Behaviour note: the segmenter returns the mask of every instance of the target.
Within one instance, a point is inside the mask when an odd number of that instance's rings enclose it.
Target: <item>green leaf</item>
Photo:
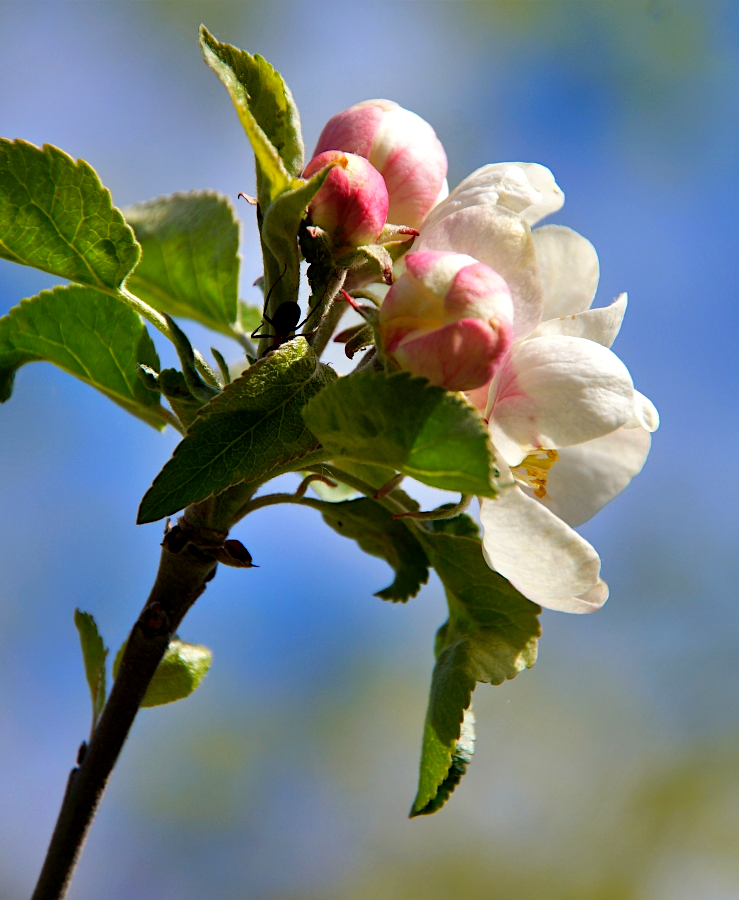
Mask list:
[[[424,731],[418,792],[409,817],[433,814],[444,805],[465,774],[474,752],[475,732],[475,720],[471,706],[465,710],[459,738],[451,740],[448,745],[443,744],[428,719],[425,724]]]
[[[239,301],[238,310],[239,308],[239,322],[243,331],[248,335],[258,329],[262,321],[262,312],[261,308],[248,304],[243,301]]]
[[[89,614],[75,609],[74,622],[79,634],[85,669],[86,677],[90,693],[92,705],[92,722],[91,735],[95,728],[106,701],[106,661],[108,653],[99,634],[94,618]]]
[[[101,184],[95,171],[83,160],[76,161],[59,149],[50,145],[40,148],[21,140],[0,139],[0,257],[39,269],[72,281],[108,290],[118,289],[137,262],[140,252],[132,230],[125,222],[121,212],[113,206],[109,191]]]
[[[188,433],[143,499],[139,512],[139,523],[154,521],[240,482],[256,480],[276,467],[301,458],[318,447],[319,442],[306,428],[301,416],[301,409],[310,398],[336,377],[332,370],[319,362],[305,340],[300,338],[287,343],[252,366],[200,410]]]
[[[254,150],[257,167],[257,189],[258,197],[263,213],[274,198],[289,187],[291,179],[300,175],[304,161],[304,151],[298,111],[291,94],[278,72],[259,55],[252,55],[231,45],[218,41],[201,25],[200,42],[206,63],[213,69],[228,90],[242,124]]]
[[[449,621],[438,631],[436,651],[437,660],[433,675],[425,729],[418,791],[410,816],[432,813],[441,807],[463,774],[471,754],[470,734],[463,726],[476,682],[500,683],[535,663],[537,638],[541,635],[538,620],[540,607],[525,598],[505,579],[486,565],[478,539],[444,533],[426,534],[418,531],[419,539],[446,589],[450,614]]]
[[[137,296],[156,309],[171,315],[193,319],[210,328],[233,337],[238,318],[239,226],[233,207],[227,198],[215,192],[177,193],[132,206],[123,211],[126,219],[133,228],[143,252],[140,262],[126,284]]]
[[[490,497],[497,493],[491,482],[492,451],[486,426],[477,412],[460,394],[453,394],[406,373],[362,373],[338,379],[307,404],[304,415],[307,425],[331,453],[360,461],[389,467],[437,488]]]
[[[153,707],[186,698],[198,688],[209,669],[212,661],[212,652],[204,646],[185,643],[175,637],[170,643],[146,691],[141,707]],[[113,678],[117,676],[126,643],[118,651],[113,667]]]
[[[275,310],[284,301],[297,300],[300,282],[300,254],[298,242],[298,232],[308,206],[331,171],[331,167],[327,167],[316,173],[310,180],[294,179],[281,195],[277,197],[263,213],[261,239],[266,249],[265,258],[265,284],[269,298],[269,310]]]
[[[340,482],[334,487],[320,481],[313,481],[310,485],[311,491],[315,493],[321,500],[332,503],[338,503],[357,497],[358,493],[355,489]],[[300,473],[306,475],[309,473]]]
[[[418,530],[419,539],[446,589],[450,612],[450,626],[445,635],[446,647],[452,646],[456,640],[465,642],[470,653],[476,680],[497,685],[535,663],[537,640],[540,634],[538,618],[542,608],[526,598],[503,577],[488,566],[484,559],[480,542],[473,538],[443,533],[427,534]]]
[[[324,521],[337,532],[356,541],[365,552],[386,560],[396,572],[395,580],[390,586],[374,594],[382,599],[404,602],[417,594],[421,587],[428,579],[428,560],[416,537],[402,521],[394,520],[390,512],[377,502],[368,498],[360,498],[338,503],[323,503],[311,500],[311,505],[321,509]]]
[[[191,425],[203,405],[202,401],[194,397],[189,388],[182,372],[173,368],[166,368],[161,371],[156,379],[158,388],[168,401],[174,412],[186,429]]]
[[[6,401],[11,395],[15,372],[21,365],[33,361],[51,362],[93,386],[130,412],[157,428],[163,428],[159,394],[145,387],[137,375],[138,364],[144,364],[158,371],[159,361],[153,342],[139,316],[127,306],[93,289],[77,285],[44,290],[34,298],[24,300],[0,320],[0,402]]]

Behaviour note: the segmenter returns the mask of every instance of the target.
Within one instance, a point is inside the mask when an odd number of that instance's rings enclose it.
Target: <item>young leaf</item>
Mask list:
[[[301,222],[311,201],[323,184],[330,171],[328,167],[316,173],[310,180],[294,179],[291,184],[265,211],[261,228],[261,238],[266,250],[265,256],[267,292],[271,291],[269,309],[274,311],[282,302],[297,299],[300,280],[300,256],[298,242],[298,233]]]
[[[248,335],[257,330],[262,322],[262,313],[261,309],[257,307],[240,300],[238,306],[238,310],[239,322],[244,333]]]
[[[193,396],[181,371],[173,368],[166,368],[161,371],[156,379],[157,388],[167,400],[181,423],[187,429],[192,423],[203,405],[202,401]]]
[[[321,500],[331,503],[339,503],[347,500],[356,498],[358,494],[356,490],[340,482],[337,482],[335,488],[321,481],[313,481],[310,485],[311,491]]]
[[[158,371],[159,361],[153,342],[139,316],[129,307],[98,291],[77,284],[43,291],[35,297],[24,300],[0,320],[0,403],[10,398],[16,370],[24,364],[33,361],[51,362],[90,384],[130,412],[157,428],[163,427],[159,394],[147,388],[137,376],[137,368],[141,363]]]
[[[132,206],[123,211],[127,221],[132,226],[143,251],[141,260],[126,284],[136,295],[156,309],[171,315],[193,319],[210,328],[232,336],[238,319],[239,227],[233,207],[227,198],[215,192],[177,193]]]
[[[159,664],[142,702],[140,707],[153,707],[186,698],[198,688],[209,669],[212,661],[212,652],[204,646],[189,644],[174,638],[170,643],[164,656]],[[113,667],[113,679],[117,678],[118,672],[126,643],[117,652]]]
[[[321,510],[325,522],[336,531],[346,537],[354,539],[365,552],[386,560],[397,573],[392,585],[374,594],[382,599],[404,602],[417,594],[421,587],[428,579],[428,562],[425,552],[412,532],[402,521],[394,520],[391,513],[376,501],[364,497],[337,503],[311,501],[312,505]]]
[[[92,706],[92,720],[91,735],[95,729],[106,700],[106,660],[108,653],[99,634],[94,618],[89,614],[76,609],[74,619],[79,635],[85,668],[86,678],[90,691]]]
[[[429,815],[439,810],[446,802],[465,774],[474,752],[475,732],[475,720],[471,705],[464,712],[459,737],[450,739],[447,744],[443,744],[436,731],[427,718],[424,731],[418,790],[410,815],[411,818],[421,815]]]
[[[491,482],[492,452],[486,427],[476,410],[459,395],[445,391],[407,373],[362,373],[337,380],[311,401],[303,412],[308,426],[326,448],[335,455],[392,468],[432,486],[462,493],[491,497],[497,493]]]
[[[259,55],[253,55],[216,39],[201,25],[200,42],[206,63],[212,68],[227,88],[255,154],[257,169],[257,187],[258,197],[263,213],[272,200],[288,187],[292,178],[299,176],[303,168],[304,152],[298,112],[290,92],[278,72]]]
[[[75,161],[64,152],[50,145],[40,148],[21,140],[0,139],[0,257],[39,269],[72,281],[108,290],[118,289],[138,260],[140,251],[132,230],[125,222],[120,211],[113,206],[109,191],[101,184],[95,171],[83,160]]]
[[[438,631],[436,649],[437,661],[434,669],[425,729],[418,791],[410,816],[432,813],[441,807],[464,773],[471,754],[470,732],[466,730],[465,710],[470,709],[471,695],[477,681],[499,684],[535,663],[536,644],[540,629],[537,617],[541,610],[538,606],[525,598],[505,579],[486,565],[478,540],[446,533],[419,533],[419,539],[446,589],[450,613],[449,621]]]
[[[319,442],[306,428],[301,416],[301,409],[310,398],[336,377],[332,370],[319,362],[305,339],[299,338],[284,345],[249,368],[201,410],[188,432],[143,499],[139,512],[139,523],[154,521],[240,482],[255,480],[278,466],[299,459],[317,447]]]

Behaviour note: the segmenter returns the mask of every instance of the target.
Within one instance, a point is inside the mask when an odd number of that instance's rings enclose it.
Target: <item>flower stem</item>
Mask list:
[[[349,307],[344,299],[338,295],[338,290],[330,302],[327,310],[320,321],[315,333],[310,341],[312,347],[317,356],[320,357],[324,351],[334,332],[340,320]]]
[[[424,521],[444,520],[454,518],[464,512],[471,502],[473,495],[462,495],[459,504],[448,506],[429,511],[409,511],[395,514],[392,518],[396,519],[407,518]]]

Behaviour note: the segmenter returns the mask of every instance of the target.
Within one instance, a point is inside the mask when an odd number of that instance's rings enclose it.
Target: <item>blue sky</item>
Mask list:
[[[267,509],[235,529],[261,567],[251,572],[221,571],[182,628],[182,637],[212,646],[215,664],[202,689],[187,702],[141,714],[88,843],[72,897],[188,900],[209,891],[220,898],[415,897],[416,873],[452,856],[425,895],[433,897],[460,858],[477,874],[467,896],[498,897],[492,882],[541,896],[597,896],[616,870],[632,874],[620,897],[739,898],[734,822],[718,798],[736,795],[739,692],[737,581],[737,282],[737,177],[739,170],[737,15],[728,3],[427,2],[113,3],[0,3],[0,134],[57,145],[94,165],[119,206],[177,190],[212,187],[232,196],[253,186],[251,152],[226,95],[200,58],[195,33],[201,19],[220,38],[264,55],[282,71],[299,104],[309,151],[329,115],[363,98],[389,97],[429,119],[448,151],[452,184],[487,161],[538,161],[552,168],[568,200],[552,220],[573,227],[594,242],[601,260],[600,306],[625,289],[631,302],[615,349],[663,415],[646,468],[630,488],[582,530],[601,552],[612,599],[595,617],[545,613],[539,663],[502,688],[477,687],[478,755],[448,809],[429,821],[409,823],[434,631],[444,618],[443,596],[434,582],[405,607],[386,605],[371,595],[387,583],[388,569],[324,527],[309,510]],[[13,398],[0,409],[0,535],[0,848],[0,893],[12,899],[27,896],[56,815],[66,772],[88,727],[87,698],[72,619],[75,605],[92,612],[114,651],[137,613],[155,571],[160,526],[134,526],[137,502],[176,444],[174,433],[158,434],[82,384],[45,364],[21,369]],[[0,261],[0,313],[55,281],[48,276]],[[623,841],[649,817],[628,804],[653,791],[673,817],[639,855]],[[256,300],[251,284],[259,272],[255,229],[244,206],[243,297]],[[237,359],[238,347],[192,326],[193,341]],[[716,838],[708,843],[684,824],[699,819]],[[713,772],[722,789],[712,792],[696,774]],[[705,785],[685,799],[686,783]]]

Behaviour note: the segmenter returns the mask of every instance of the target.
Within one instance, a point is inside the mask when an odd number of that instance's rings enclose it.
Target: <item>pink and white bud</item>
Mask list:
[[[312,222],[328,233],[336,247],[355,247],[376,242],[386,223],[389,201],[385,183],[381,175],[365,158],[349,153],[333,150],[319,154],[310,161],[303,172],[303,178],[309,178],[332,162],[336,162],[308,209]]]
[[[446,181],[447,161],[445,152],[432,127],[419,116],[391,101],[383,100],[369,100],[355,105],[331,118],[321,133],[313,155],[317,155],[329,150],[340,150],[364,157],[380,172],[385,181],[390,199],[388,219],[391,223],[418,228],[428,213],[449,192]]]
[[[390,289],[380,310],[379,323],[385,353],[403,369],[452,391],[466,391],[481,387],[490,381],[512,343],[513,300],[506,281],[488,266],[464,254],[440,251],[424,251],[409,254],[405,259],[406,270]]]

